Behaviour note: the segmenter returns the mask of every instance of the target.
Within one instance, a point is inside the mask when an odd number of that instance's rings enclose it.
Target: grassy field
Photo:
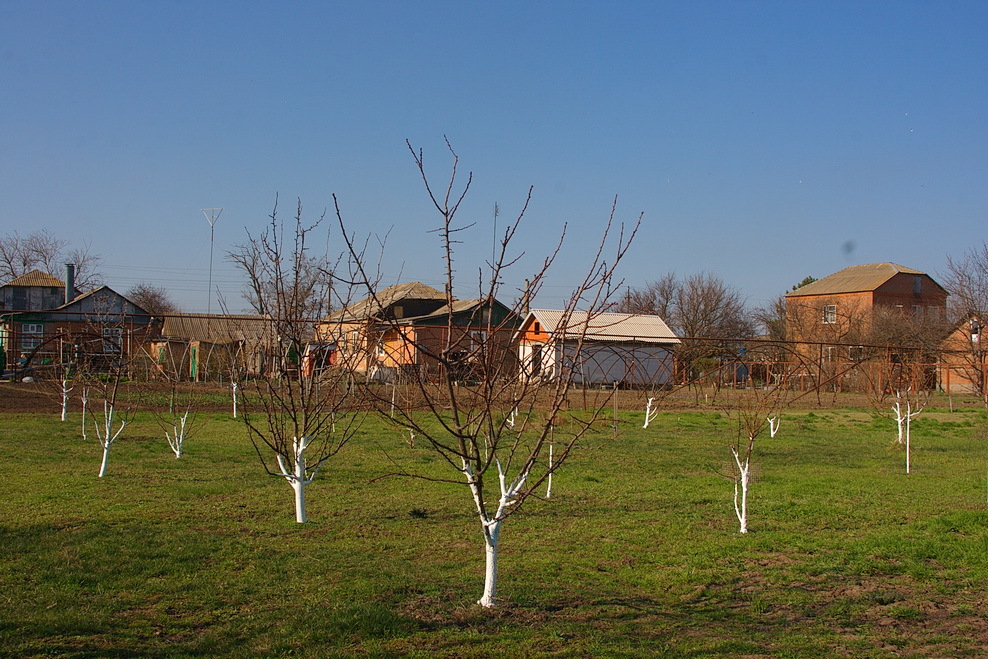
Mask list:
[[[985,654],[988,643],[988,504],[986,500],[988,434],[983,410],[928,411],[913,424],[913,474],[905,475],[903,452],[893,445],[895,423],[856,409],[789,411],[777,436],[758,440],[749,535],[738,535],[730,482],[724,479],[731,428],[718,412],[665,412],[643,432],[640,413],[625,412],[620,440],[610,443],[610,426],[591,438],[555,477],[552,500],[529,502],[502,530],[499,594],[503,605],[491,612],[473,604],[483,586],[483,547],[478,523],[464,486],[378,476],[399,466],[422,473],[444,473],[436,457],[403,444],[400,434],[372,420],[308,490],[310,524],[295,525],[290,486],[262,471],[241,424],[223,414],[210,415],[177,461],[149,417],[135,421],[113,447],[107,478],[97,479],[100,448],[81,439],[78,416],[63,424],[53,415],[0,415],[0,655],[21,657],[240,656],[627,656],[956,656]]]

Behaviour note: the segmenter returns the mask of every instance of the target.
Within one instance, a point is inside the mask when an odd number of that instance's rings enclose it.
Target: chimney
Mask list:
[[[67,263],[65,266],[65,305],[75,299],[75,264]]]

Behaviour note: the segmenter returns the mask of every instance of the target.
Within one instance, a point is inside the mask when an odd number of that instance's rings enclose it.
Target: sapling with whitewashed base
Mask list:
[[[61,399],[61,421],[64,422],[67,420],[68,409],[70,397],[70,394],[73,388],[69,386],[69,380],[62,380]]]
[[[925,372],[921,364],[904,362],[899,355],[892,359],[889,355],[906,353],[892,353],[890,349],[884,361],[875,365],[870,372],[872,402],[877,413],[881,416],[894,419],[896,424],[896,438],[894,444],[903,447],[905,452],[905,470],[907,474],[911,473],[912,464],[911,457],[911,430],[912,420],[923,412],[930,401],[931,393],[926,381]]]
[[[728,415],[734,422],[733,439],[727,444],[732,458],[730,472],[734,487],[733,506],[739,525],[739,532],[746,535],[749,530],[749,497],[752,480],[753,459],[756,440],[768,424],[774,427],[775,412],[784,406],[788,393],[788,378],[783,375],[773,387],[764,387],[756,385],[749,376],[742,387],[736,388],[733,394],[731,403],[727,410]]]
[[[507,269],[520,261],[522,255],[509,253],[531,198],[531,188],[517,216],[500,235],[490,262],[480,271],[478,297],[468,301],[455,300],[454,246],[470,227],[457,224],[456,215],[473,179],[468,173],[465,183],[457,180],[458,157],[447,140],[452,166],[446,186],[434,192],[421,152],[409,146],[429,198],[441,218],[438,229],[445,271],[445,318],[435,342],[436,333],[421,336],[405,329],[389,312],[388,302],[378,297],[374,278],[345,226],[338,206],[337,217],[357,270],[355,281],[364,286],[375,323],[399,338],[400,346],[381,343],[381,360],[397,361],[402,355],[415,355],[415,364],[430,376],[414,379],[420,406],[395,405],[393,422],[413,432],[421,445],[436,453],[453,472],[448,478],[402,470],[397,475],[465,485],[479,520],[485,555],[484,589],[477,603],[487,608],[497,605],[498,554],[504,522],[541,488],[570,455],[610,401],[610,395],[597,407],[578,413],[570,412],[568,394],[579,371],[588,329],[607,309],[620,282],[615,281],[615,267],[621,262],[639,225],[637,221],[628,234],[614,222],[615,202],[586,275],[566,303],[554,337],[568,349],[551,377],[520,377],[513,339],[529,301],[542,287],[562,241],[537,266],[525,292],[520,291],[509,306],[499,301]],[[384,418],[391,419],[391,401],[387,389],[364,384],[364,394]]]
[[[307,242],[324,217],[310,225],[303,222],[301,200],[294,219],[294,231],[286,239],[283,223],[278,219],[277,200],[268,227],[258,236],[248,235],[248,241],[229,255],[247,277],[248,295],[255,307],[272,318],[269,335],[277,340],[276,367],[279,377],[273,375],[252,380],[253,390],[241,402],[239,413],[262,465],[268,474],[285,479],[293,490],[296,523],[307,522],[306,491],[326,462],[341,450],[357,430],[361,418],[346,362],[321,372],[303,368],[300,359],[315,336],[315,327],[325,311],[330,291],[338,296],[343,288],[330,285],[331,276],[327,258],[316,259],[308,253]],[[246,354],[256,354],[262,347],[258,345],[245,345]]]

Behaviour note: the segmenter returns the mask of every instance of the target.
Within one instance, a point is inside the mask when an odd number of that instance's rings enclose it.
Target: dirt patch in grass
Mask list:
[[[39,390],[36,384],[5,382],[0,382],[0,413],[30,413],[41,412],[49,408],[56,412],[59,408],[52,398]]]

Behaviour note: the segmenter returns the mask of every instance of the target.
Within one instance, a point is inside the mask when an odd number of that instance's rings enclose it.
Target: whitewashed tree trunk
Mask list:
[[[281,470],[280,476],[284,477],[289,483],[295,493],[295,507],[297,524],[307,522],[305,499],[305,487],[313,481],[322,464],[320,463],[310,474],[306,463],[305,452],[311,441],[309,437],[304,436],[300,438],[293,438],[293,447],[294,455],[292,460],[280,454],[277,455],[277,460]]]
[[[740,524],[740,533],[745,534],[748,532],[748,520],[747,501],[750,479],[750,454],[742,461],[737,450],[732,447],[732,453],[738,469],[738,473],[735,479],[734,500],[735,512]],[[740,503],[739,500],[739,484],[740,486]]]
[[[88,400],[88,390],[84,387],[81,395],[82,415],[82,436],[84,441],[87,440],[87,425],[86,421]]]
[[[770,417],[767,419],[770,425],[770,437],[775,437],[778,431],[781,419],[774,417]]]
[[[528,470],[522,473],[508,486],[506,482],[506,476],[499,461],[495,461],[497,465],[501,495],[499,500],[496,515],[490,516],[487,512],[471,468],[467,461],[463,460],[463,471],[474,498],[482,526],[485,543],[485,581],[483,595],[477,603],[486,608],[493,608],[496,604],[498,556],[498,546],[501,527],[509,507],[515,503],[515,498],[521,490],[528,476]]]
[[[551,498],[552,486],[552,481],[554,472],[553,463],[553,445],[551,442],[549,445],[549,469],[550,469],[547,481],[546,499]]]
[[[900,402],[897,394],[897,399],[895,403],[892,407],[892,410],[896,417],[898,435],[897,433],[897,441],[900,445],[904,443],[904,425],[905,417],[902,410],[901,400]]]
[[[652,406],[654,398],[650,397],[647,402],[645,414],[645,421],[642,429],[647,429],[651,421],[657,416],[658,410],[653,411]]]
[[[925,403],[917,403],[917,407],[913,407],[913,401],[907,396],[904,400],[900,392],[896,392],[896,401],[891,410],[895,413],[898,431],[898,444],[905,446],[906,460],[906,473],[909,474],[911,470],[911,422],[912,418],[918,416],[925,408]]]
[[[102,477],[106,474],[108,463],[110,448],[115,440],[119,437],[127,424],[126,420],[122,421],[120,426],[115,433],[112,431],[114,412],[114,407],[107,402],[104,402],[104,413],[102,423],[102,429],[100,421],[95,421],[94,425],[99,442],[103,449],[102,459],[98,477]]]
[[[177,459],[181,457],[186,433],[186,426],[188,415],[186,411],[173,425],[173,429],[170,433],[167,429],[165,432],[168,443],[170,447],[175,454]]]
[[[232,396],[232,414],[233,418],[238,418],[238,389],[239,385],[237,381],[235,380],[231,381]]]
[[[67,380],[63,380],[61,394],[61,421],[64,422],[67,420],[67,414],[69,398],[69,393],[72,391]]]

